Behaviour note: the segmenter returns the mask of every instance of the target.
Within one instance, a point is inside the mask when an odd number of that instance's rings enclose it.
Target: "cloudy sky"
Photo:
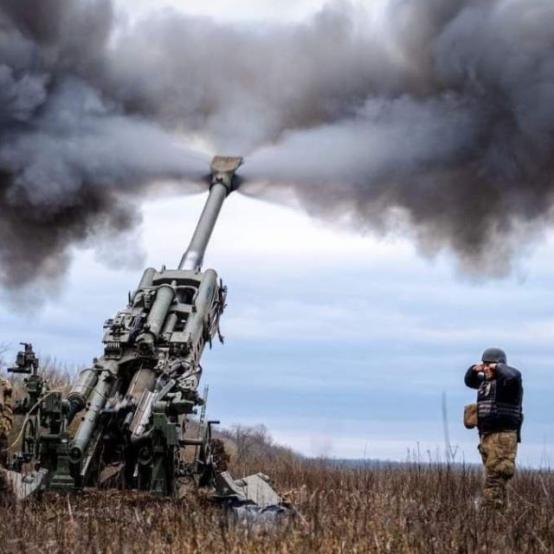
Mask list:
[[[554,388],[552,376],[554,321],[554,235],[548,231],[519,258],[515,272],[500,280],[470,278],[457,272],[453,258],[446,252],[432,259],[420,256],[409,237],[360,235],[354,229],[310,219],[302,210],[274,205],[235,193],[227,201],[204,264],[216,269],[229,287],[229,305],[222,324],[227,343],[208,352],[204,361],[204,383],[210,386],[209,417],[220,419],[224,425],[265,423],[276,440],[308,455],[403,460],[417,452],[422,459],[444,457],[444,427],[441,412],[442,398],[446,399],[449,435],[458,460],[477,461],[475,433],[464,430],[461,421],[463,405],[473,400],[474,393],[463,386],[463,374],[487,346],[498,345],[507,350],[510,362],[524,372],[526,421],[520,461],[537,467],[554,463],[554,415],[550,409]],[[136,238],[136,253],[116,242],[76,250],[71,271],[57,290],[48,291],[47,301],[38,302],[31,290],[22,299],[4,291],[1,296],[2,341],[9,343],[13,355],[20,340],[32,341],[42,357],[49,356],[72,368],[85,366],[101,349],[102,322],[126,303],[127,291],[136,287],[143,266],[175,265],[192,232],[205,196],[180,196],[174,191],[171,196],[151,197],[142,203],[143,223]],[[237,21],[268,18],[297,19],[318,8],[318,1],[221,0],[206,2],[119,1],[124,17],[140,17],[164,3],[190,13]]]

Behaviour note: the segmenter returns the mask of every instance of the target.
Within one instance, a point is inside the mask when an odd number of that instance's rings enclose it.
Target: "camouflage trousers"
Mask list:
[[[517,431],[506,431],[502,432],[483,434],[480,439],[480,443],[478,447],[485,469],[486,475],[483,488],[484,506],[490,507],[503,509],[507,504],[507,486],[508,482],[513,476],[515,472],[515,463],[517,451]]]
[[[13,423],[12,396],[12,392],[11,387],[8,381],[0,379],[0,466],[6,466],[8,459],[8,455],[9,437]]]

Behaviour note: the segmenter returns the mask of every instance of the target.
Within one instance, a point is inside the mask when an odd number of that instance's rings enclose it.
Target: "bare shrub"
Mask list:
[[[255,471],[257,466],[270,464],[275,465],[290,463],[301,457],[291,449],[275,443],[268,430],[264,425],[249,426],[239,425],[235,425],[229,430],[221,430],[217,432],[225,441],[226,447],[231,457],[232,466],[238,471],[246,472]]]

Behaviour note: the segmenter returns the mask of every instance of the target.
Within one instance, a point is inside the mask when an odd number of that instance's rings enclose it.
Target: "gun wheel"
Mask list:
[[[22,434],[21,446],[21,450],[24,455],[28,455],[34,457],[38,455],[38,430],[36,422],[32,419],[30,419],[25,423]]]

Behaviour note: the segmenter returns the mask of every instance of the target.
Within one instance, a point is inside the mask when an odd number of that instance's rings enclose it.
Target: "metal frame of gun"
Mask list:
[[[225,308],[227,291],[213,269],[202,270],[203,257],[224,200],[234,188],[236,171],[242,163],[242,158],[216,156],[213,160],[210,192],[189,245],[176,270],[147,268],[136,289],[130,296],[128,305],[104,324],[104,353],[82,374],[65,400],[60,394],[49,393],[35,406],[28,406],[27,424],[33,426],[33,432],[24,438],[24,455],[13,467],[21,470],[22,460],[35,462],[40,469],[40,487],[59,490],[96,486],[108,475],[122,487],[149,491],[166,495],[177,495],[179,477],[193,476],[197,484],[215,486],[219,497],[237,503],[257,503],[260,497],[248,493],[248,481],[235,482],[214,467],[212,427],[216,422],[201,423],[200,438],[192,439],[185,435],[189,416],[206,401],[197,393],[202,372],[200,361],[204,349],[219,334],[219,320]],[[46,386],[37,375],[38,361],[29,344],[18,356],[16,372],[33,373],[28,382],[36,380],[37,393],[28,388],[29,397],[38,401]],[[274,503],[279,499],[262,477],[252,476],[250,490],[263,488]],[[78,424],[72,438],[66,431],[72,421]],[[185,453],[192,447],[194,451],[193,460],[187,459]]]
[[[14,414],[25,415],[19,435],[15,442],[20,442],[20,450],[15,455],[10,468],[16,471],[21,471],[27,463],[48,468],[55,467],[56,471],[52,474],[52,482],[56,483],[58,470],[64,466],[63,454],[68,438],[66,431],[66,417],[69,406],[68,402],[63,399],[61,391],[50,390],[46,381],[38,372],[39,368],[39,360],[36,356],[31,343],[21,343],[24,347],[23,351],[18,352],[16,359],[16,366],[8,369],[9,373],[30,375],[24,379],[25,389],[25,396],[15,404]]]

